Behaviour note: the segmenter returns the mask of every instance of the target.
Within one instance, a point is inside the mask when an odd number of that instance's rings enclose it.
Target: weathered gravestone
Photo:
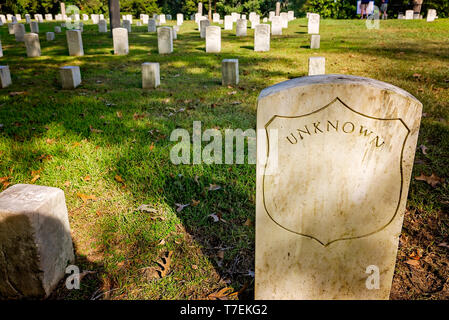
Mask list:
[[[222,62],[222,85],[237,85],[239,82],[239,72],[238,59],[223,59]]]
[[[288,17],[288,13],[284,12],[280,13],[280,14],[282,26],[282,28],[288,28],[288,21],[289,21]]]
[[[221,50],[221,28],[218,26],[208,26],[206,29],[206,52],[209,53],[219,53]]]
[[[260,24],[255,27],[254,38],[254,51],[258,52],[262,52],[269,51],[270,49],[270,25],[266,24]]]
[[[40,41],[39,40],[39,35],[35,33],[28,33],[24,35],[24,42],[26,47],[27,57],[40,57],[41,53]]]
[[[25,30],[25,26],[22,24],[17,23],[15,24],[14,25],[14,33],[16,42],[23,42],[24,40]]]
[[[53,32],[46,32],[46,37],[47,41],[53,41],[55,38],[55,33]]]
[[[8,32],[10,35],[14,35],[14,26],[17,24],[15,23],[8,23]]]
[[[414,11],[412,10],[406,10],[405,13],[405,19],[408,20],[412,20],[413,18]]]
[[[309,76],[314,75],[321,75],[325,74],[325,57],[310,57],[308,61],[308,74]]]
[[[36,21],[32,21],[30,24],[30,29],[32,33],[37,33],[38,35],[39,31],[39,23]]]
[[[276,8],[275,15],[278,16],[280,15],[280,8],[281,10],[280,6],[281,6],[280,2],[276,2]]]
[[[166,16],[164,14],[160,14],[162,15],[159,15],[159,20],[160,24],[165,24],[166,22]]]
[[[0,66],[0,84],[1,88],[3,88],[7,87],[12,84],[11,77],[10,73],[9,66]]]
[[[129,20],[123,20],[122,24],[122,28],[125,28],[128,32],[129,33],[133,32],[132,31],[131,21]]]
[[[0,42],[0,57],[3,57],[3,51],[1,41]]]
[[[257,140],[257,169],[255,299],[388,299],[390,291],[415,152],[421,115],[422,104],[407,92],[390,84],[367,78],[343,75],[324,75],[294,79],[264,89],[259,96],[257,111],[257,127],[262,133]]]
[[[0,256],[0,296],[6,298],[43,298],[48,296],[65,274],[65,270],[68,264],[74,262],[74,255],[67,210],[63,191],[56,188],[32,185],[17,184],[0,193],[0,246],[2,254]]]
[[[289,11],[287,12],[288,16],[288,20],[291,21],[295,19],[294,15],[294,11]]]
[[[428,9],[426,20],[428,22],[433,22],[435,19],[436,18],[436,14],[437,14],[435,9]]]
[[[319,34],[320,15],[319,14],[311,13],[309,14],[308,23],[308,34]]]
[[[75,89],[81,82],[81,75],[79,66],[65,66],[60,68],[60,75],[61,85],[63,89]]]
[[[260,17],[259,15],[255,15],[254,15],[251,20],[250,18],[251,25],[251,29],[255,29],[257,25],[261,24],[260,23]]]
[[[278,16],[273,16],[271,22],[272,22],[271,27],[272,36],[273,35],[282,35],[282,22],[280,17]]]
[[[142,64],[142,88],[145,89],[152,89],[157,88],[160,84],[160,67],[159,63],[148,63],[148,62]]]
[[[220,15],[217,13],[213,13],[213,22],[215,23],[219,23],[220,19]]]
[[[67,30],[66,33],[69,55],[72,56],[83,56],[84,54],[82,38],[81,31],[79,30]]]
[[[276,17],[275,11],[270,11],[269,14],[268,20],[271,21],[272,21],[272,19],[275,15]]]
[[[320,35],[316,34],[312,34],[311,37],[311,41],[310,48],[313,49],[319,49],[320,47]]]
[[[113,38],[114,54],[117,55],[127,55],[129,52],[128,33],[127,29],[123,28],[115,28],[112,30]]]
[[[61,33],[62,31],[61,32],[61,27],[59,26],[55,26],[54,28],[54,32],[57,33]]]
[[[179,26],[183,24],[184,18],[184,17],[182,13],[178,13],[177,16],[177,25]]]
[[[206,19],[202,20],[200,20],[200,36],[201,38],[205,38],[206,36],[206,27],[210,26],[210,21]]]
[[[98,32],[101,33],[106,33],[108,31],[107,28],[107,21],[103,19],[99,21],[98,26]]]
[[[232,30],[233,28],[233,20],[232,16],[228,15],[227,14],[224,18],[224,30]]]
[[[247,34],[247,20],[245,19],[238,19],[236,22],[236,36],[238,37],[242,36],[246,36]]]
[[[149,19],[148,22],[148,32],[156,32],[156,20],[154,19]]]
[[[158,41],[158,50],[159,54],[168,54],[173,52],[173,43],[172,32],[170,27],[160,27],[157,29]]]

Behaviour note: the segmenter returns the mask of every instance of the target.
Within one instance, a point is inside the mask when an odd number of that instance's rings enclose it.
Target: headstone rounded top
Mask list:
[[[364,84],[383,89],[395,92],[402,95],[407,96],[412,99],[417,101],[419,103],[418,99],[406,91],[389,83],[365,77],[337,74],[325,74],[327,75],[306,76],[293,79],[282,82],[266,88],[262,90],[258,98],[259,100],[265,97],[276,93],[285,90],[300,86],[326,84]]]

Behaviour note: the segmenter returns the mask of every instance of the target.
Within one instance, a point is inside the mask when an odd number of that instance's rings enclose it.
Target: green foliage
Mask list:
[[[348,0],[342,0],[338,1],[330,0],[307,0],[303,8],[306,11],[317,13],[323,18],[337,18],[344,19],[351,18],[355,17],[356,13],[356,1]]]

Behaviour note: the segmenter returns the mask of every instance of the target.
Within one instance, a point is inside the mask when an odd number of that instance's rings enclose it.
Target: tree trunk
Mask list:
[[[112,29],[120,27],[120,5],[119,0],[110,0],[108,1],[109,9],[110,29],[110,34],[112,38]]]
[[[209,0],[208,15],[209,22],[210,21],[212,21],[212,2],[213,1]]]
[[[414,13],[419,13],[421,12],[421,8],[422,6],[423,0],[414,0],[413,3],[413,9]]]

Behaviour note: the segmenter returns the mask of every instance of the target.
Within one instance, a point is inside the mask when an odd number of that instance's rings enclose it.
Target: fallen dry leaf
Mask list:
[[[246,226],[252,226],[252,220],[249,218],[248,217],[244,224]]]
[[[445,242],[443,242],[437,245],[440,247],[444,247],[449,249],[449,244]]]
[[[32,183],[36,182],[40,177],[40,175],[36,175],[32,178],[31,183]]]
[[[71,182],[69,181],[65,181],[64,186],[66,186],[66,187],[70,186]]]
[[[90,181],[91,179],[89,175],[86,176],[82,179],[85,181]]]
[[[192,206],[195,207],[200,203],[200,200],[198,200],[192,199]]]
[[[428,148],[424,145],[420,145],[419,147],[424,155],[427,155],[427,152]]]
[[[87,204],[88,200],[96,201],[97,199],[95,195],[88,195],[81,193],[77,193],[77,196],[82,199],[85,204],[86,202]]]
[[[208,297],[209,299],[224,300],[233,293],[234,290],[232,288],[226,287],[216,292],[209,294]]]
[[[420,176],[415,177],[416,180],[428,182],[427,183],[430,185],[434,188],[439,184],[443,182],[444,182],[444,178],[437,177],[433,172],[431,176],[427,176],[422,173]]]
[[[117,175],[114,176],[116,177],[114,177],[117,182],[122,183],[124,182],[123,178],[121,176]]]
[[[410,259],[406,261],[407,264],[418,267],[419,265],[420,267],[420,262],[418,260]]]

